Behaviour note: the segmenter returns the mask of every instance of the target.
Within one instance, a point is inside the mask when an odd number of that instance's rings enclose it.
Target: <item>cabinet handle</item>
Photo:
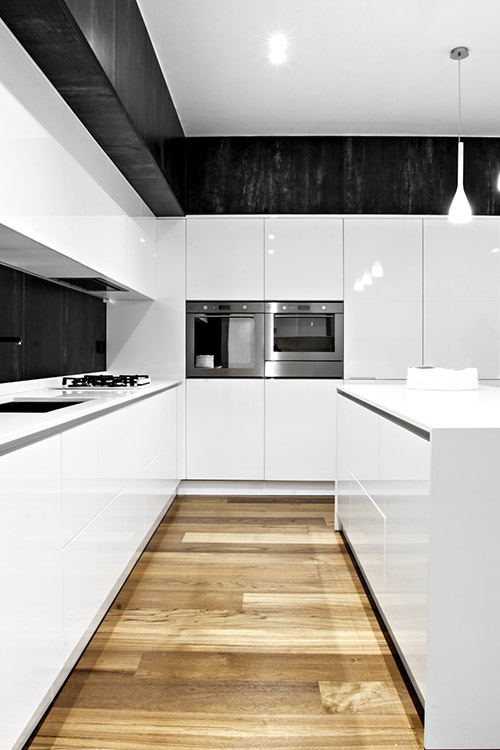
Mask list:
[[[0,336],[0,343],[13,343],[17,345],[22,345],[23,341],[22,337],[16,336]]]
[[[375,380],[377,379],[373,376],[357,376],[355,377],[350,377],[346,379],[348,380]]]

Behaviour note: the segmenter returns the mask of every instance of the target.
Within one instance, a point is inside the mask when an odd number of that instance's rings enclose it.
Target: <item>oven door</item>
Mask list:
[[[264,373],[263,353],[264,349],[264,313],[250,313],[240,314],[230,313],[224,314],[188,313],[187,317],[186,340],[187,346],[186,377],[263,377]]]
[[[318,362],[337,362],[343,360],[343,313],[325,313],[321,314],[303,313],[266,313],[265,357],[266,361],[305,362],[311,361]]]

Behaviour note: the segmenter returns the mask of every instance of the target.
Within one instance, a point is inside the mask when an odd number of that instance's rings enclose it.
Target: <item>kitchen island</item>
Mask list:
[[[339,386],[337,400],[337,463],[336,528],[342,531],[359,564],[360,568],[425,708],[425,747],[429,750],[500,748],[500,717],[498,711],[498,675],[500,671],[500,650],[498,646],[500,547],[497,540],[500,523],[500,390],[486,387],[466,392],[411,391],[403,385]]]
[[[166,381],[131,389],[62,391],[55,386],[23,391],[20,384],[9,394],[3,386],[0,404],[40,404],[82,401],[76,404],[44,413],[0,413],[0,500],[2,519],[0,526],[0,575],[2,596],[0,690],[2,717],[0,724],[0,748],[8,750],[22,747],[75,663],[174,498],[180,478],[177,445],[178,381]]]

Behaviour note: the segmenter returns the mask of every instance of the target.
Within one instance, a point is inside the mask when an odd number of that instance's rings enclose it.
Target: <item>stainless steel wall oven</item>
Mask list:
[[[343,302],[265,302],[265,377],[343,378],[343,353],[344,345]]]
[[[243,377],[247,378],[264,376],[264,302],[219,302],[211,301],[201,302],[193,301],[186,303],[186,377]]]

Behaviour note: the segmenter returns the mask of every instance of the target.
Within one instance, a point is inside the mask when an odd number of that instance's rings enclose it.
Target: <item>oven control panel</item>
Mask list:
[[[343,313],[343,302],[287,302],[265,302],[265,312],[268,313],[306,314],[336,313]]]

